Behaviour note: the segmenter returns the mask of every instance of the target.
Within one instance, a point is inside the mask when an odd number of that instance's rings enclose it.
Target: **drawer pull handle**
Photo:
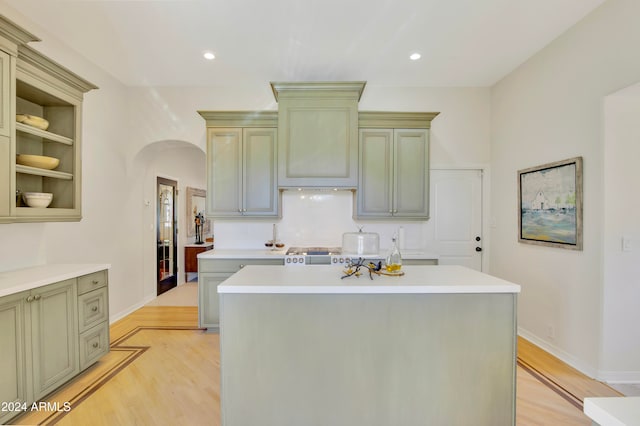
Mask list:
[[[93,306],[91,309],[92,312],[96,312],[98,311],[98,307],[97,306]]]
[[[99,283],[99,280],[94,279],[93,281],[92,279],[92,284],[96,285],[97,284]]]
[[[93,348],[98,348],[99,345],[98,342],[94,342],[92,345]]]

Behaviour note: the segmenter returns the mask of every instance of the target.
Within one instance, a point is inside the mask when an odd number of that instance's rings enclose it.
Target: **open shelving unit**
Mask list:
[[[0,16],[0,62],[2,66],[2,94],[0,130],[5,132],[5,139],[0,138],[0,162],[6,165],[6,173],[0,173],[0,197],[9,202],[0,211],[0,222],[78,221],[82,218],[81,199],[81,122],[84,93],[97,87],[33,49],[26,44],[39,39],[26,31]],[[59,163],[53,170],[17,164],[16,157],[21,154],[47,156],[59,159]],[[21,200],[24,192],[41,192],[54,194],[52,201],[48,208],[30,208]],[[43,118],[50,123],[46,130],[16,121],[16,114],[27,114]]]

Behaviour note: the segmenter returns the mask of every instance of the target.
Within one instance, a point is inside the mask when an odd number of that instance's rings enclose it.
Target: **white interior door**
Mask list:
[[[482,171],[477,169],[471,170],[431,170],[431,189],[430,193],[431,213],[431,219],[428,223],[429,233],[433,238],[429,243],[429,250],[439,254],[440,258],[439,263],[446,265],[450,264],[463,265],[481,271],[482,267],[482,250],[483,246],[482,233]]]

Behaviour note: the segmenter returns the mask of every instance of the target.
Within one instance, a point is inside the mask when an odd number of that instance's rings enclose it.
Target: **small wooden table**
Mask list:
[[[185,281],[189,281],[189,273],[198,273],[198,265],[197,256],[199,253],[213,249],[214,245],[212,242],[207,242],[203,244],[191,244],[185,245],[185,255],[184,260],[185,266]]]

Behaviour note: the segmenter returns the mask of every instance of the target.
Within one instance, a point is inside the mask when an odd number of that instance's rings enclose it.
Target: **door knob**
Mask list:
[[[477,252],[481,252],[482,250],[482,248],[480,247],[476,247],[475,250]]]

